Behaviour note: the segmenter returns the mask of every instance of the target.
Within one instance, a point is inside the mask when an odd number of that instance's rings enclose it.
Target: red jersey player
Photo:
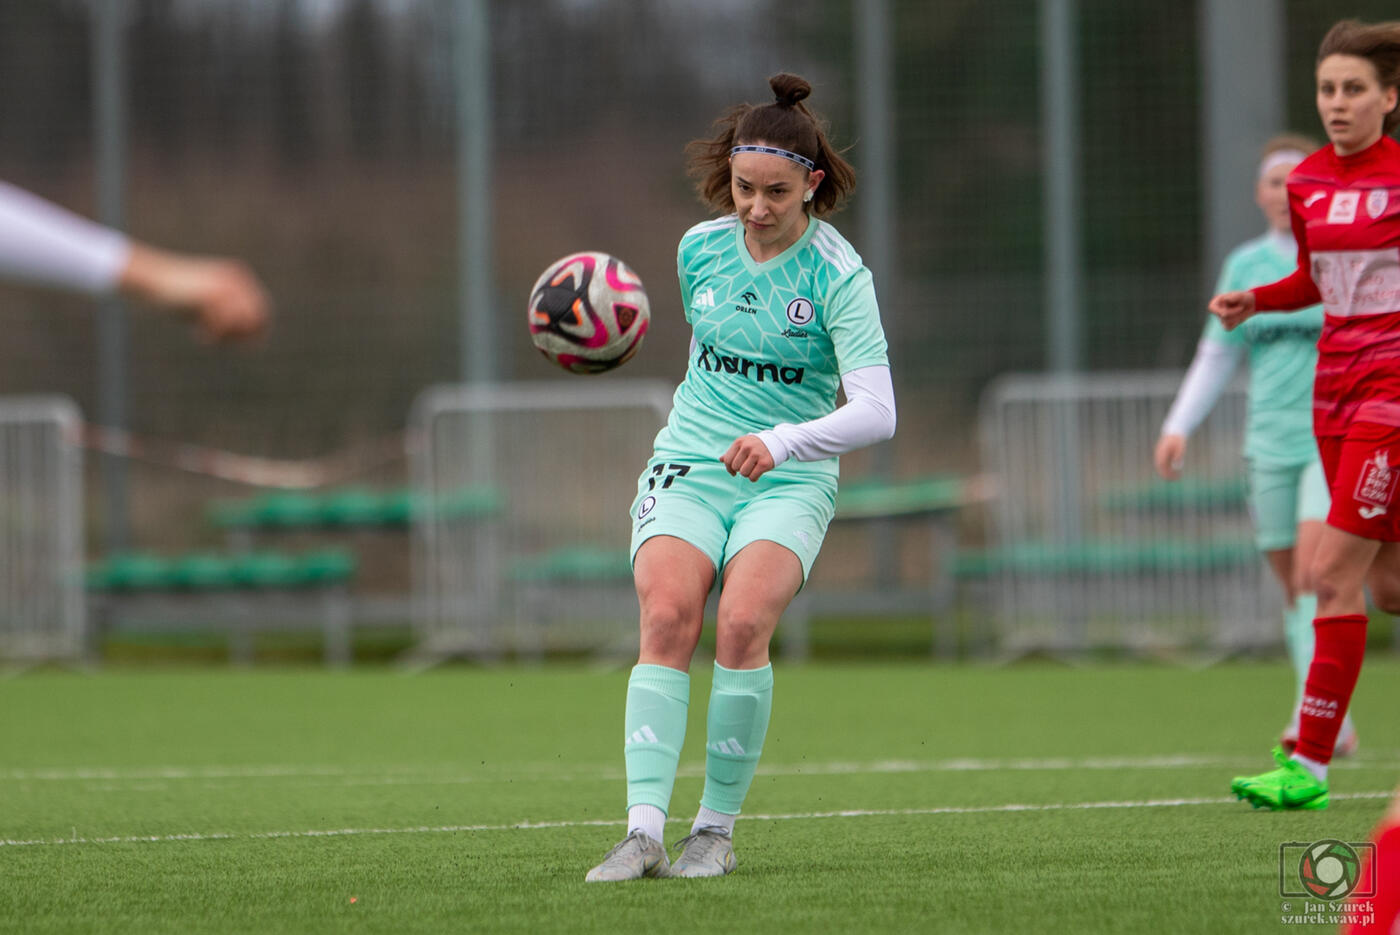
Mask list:
[[[1400,126],[1400,22],[1366,24],[1346,19],[1333,26],[1323,39],[1316,62],[1317,106],[1330,144],[1302,161],[1288,179],[1291,222],[1298,245],[1298,268],[1284,280],[1248,291],[1223,293],[1212,300],[1209,308],[1230,329],[1259,311],[1296,309],[1321,301],[1326,310],[1314,390],[1314,428],[1332,497],[1331,510],[1311,567],[1318,595],[1315,650],[1305,685],[1298,744],[1290,757],[1276,749],[1277,768],[1261,775],[1234,779],[1232,792],[1258,807],[1319,810],[1328,804],[1327,768],[1360,671],[1366,641],[1366,584],[1382,610],[1400,612],[1400,500],[1395,496],[1400,474],[1400,143],[1386,135]]]

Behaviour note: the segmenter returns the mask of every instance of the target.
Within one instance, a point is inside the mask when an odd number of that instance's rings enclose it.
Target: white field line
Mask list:
[[[518,782],[534,778],[551,781],[614,781],[624,777],[622,770],[611,768],[568,770],[556,764],[524,764],[494,775],[468,775],[448,768],[418,767],[387,768],[380,770],[348,767],[275,765],[185,767],[157,766],[123,768],[96,767],[0,769],[0,782],[97,782],[110,783],[187,780],[298,779],[327,780],[346,785],[451,784]],[[758,776],[911,774],[949,772],[1153,770],[1243,767],[1258,764],[1258,756],[1217,756],[1171,755],[1167,756],[1124,757],[981,759],[844,761],[759,765]],[[1343,770],[1365,769],[1400,770],[1400,760],[1391,755],[1381,759],[1349,759],[1335,761],[1333,768]],[[704,765],[692,764],[678,770],[680,778],[704,777]]]
[[[357,828],[294,830],[243,833],[221,832],[99,837],[79,837],[20,840],[0,838],[0,847],[27,847],[239,840],[243,841],[376,835],[439,834],[618,826],[625,825],[625,819],[569,820],[499,824],[425,826],[393,828]],[[1089,810],[1165,808],[1240,804],[1232,797],[1220,797],[1072,803],[1017,804],[959,807],[954,806],[904,809],[860,809],[814,812],[746,815],[743,821],[799,821],[877,817],[906,817],[1003,813],[1034,813]],[[1350,800],[1388,799],[1392,794],[1391,790],[1334,795],[1335,799]],[[690,819],[670,818],[669,823],[684,823]]]

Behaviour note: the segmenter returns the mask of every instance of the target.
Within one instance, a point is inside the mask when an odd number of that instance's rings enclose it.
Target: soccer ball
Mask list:
[[[570,372],[590,374],[608,371],[632,358],[648,329],[650,315],[648,298],[640,279],[628,266],[616,258],[601,252],[580,252],[563,257],[550,265],[534,284],[528,304],[529,328],[534,345],[550,360]]]

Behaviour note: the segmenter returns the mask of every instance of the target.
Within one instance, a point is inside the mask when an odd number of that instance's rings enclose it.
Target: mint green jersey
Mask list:
[[[1255,315],[1228,333],[1213,315],[1208,319],[1203,336],[1218,343],[1247,346],[1250,372],[1244,454],[1258,465],[1299,465],[1317,457],[1313,428],[1313,382],[1318,354],[1316,345],[1323,325],[1324,307],[1316,305],[1293,312],[1269,312]],[[1249,289],[1281,279],[1296,269],[1296,248],[1291,237],[1268,233],[1238,246],[1227,256],[1215,292]]]
[[[833,226],[812,217],[800,238],[779,256],[758,264],[744,245],[744,229],[734,215],[697,224],[682,237],[678,251],[678,273],[682,300],[694,339],[687,372],[676,392],[670,418],[656,439],[656,451],[679,458],[718,459],[737,438],[785,423],[801,423],[827,415],[835,409],[841,374],[863,367],[888,364],[887,349],[870,272]],[[777,470],[836,477],[837,464],[834,458],[816,462],[785,461]]]

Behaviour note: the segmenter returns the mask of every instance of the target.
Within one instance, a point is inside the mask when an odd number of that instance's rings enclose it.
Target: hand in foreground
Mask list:
[[[775,466],[772,454],[758,436],[750,434],[743,436],[735,441],[720,459],[731,475],[741,475],[751,481],[755,481]]]
[[[1176,480],[1181,476],[1188,440],[1180,434],[1164,434],[1159,439],[1154,451],[1154,465],[1159,475],[1166,480]]]
[[[1208,308],[1211,313],[1217,316],[1224,328],[1229,332],[1256,313],[1255,298],[1251,290],[1226,292],[1216,296],[1210,302]]]
[[[269,301],[262,285],[248,266],[239,260],[215,257],[190,256],[162,251],[135,244],[121,281],[122,291],[159,306],[190,314],[197,322],[204,339],[215,342],[253,338],[265,331],[270,318]]]

